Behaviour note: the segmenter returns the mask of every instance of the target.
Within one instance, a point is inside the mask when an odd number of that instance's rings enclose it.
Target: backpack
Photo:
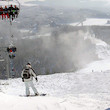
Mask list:
[[[23,78],[25,79],[29,79],[31,75],[30,76],[29,69],[25,69],[23,72]]]

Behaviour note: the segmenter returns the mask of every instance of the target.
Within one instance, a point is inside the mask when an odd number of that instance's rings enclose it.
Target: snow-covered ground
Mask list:
[[[79,71],[72,73],[59,73],[51,75],[48,75],[38,76],[38,82],[34,81],[33,81],[39,93],[45,93],[48,95],[46,96],[26,97],[20,97],[20,95],[25,95],[25,88],[24,84],[21,79],[21,78],[5,80],[0,80],[0,106],[1,110],[110,110],[110,62],[110,58],[109,54],[110,50],[109,45],[108,45],[102,41],[94,38],[94,43],[96,43],[97,47],[97,53],[101,59],[102,60],[96,61],[88,65],[83,69]],[[33,92],[31,89],[31,94],[33,94]]]
[[[89,72],[83,73],[85,72],[67,73],[57,74],[45,76],[38,76],[38,78],[39,82],[37,84],[34,80],[34,83],[37,89],[40,93],[45,93],[50,94],[46,96],[26,97],[22,97],[18,96],[21,95],[25,94],[25,90],[23,82],[22,83],[21,79],[12,79],[5,81],[0,80],[1,84],[0,87],[2,92],[0,94],[0,104],[1,110],[25,110],[23,109],[32,110],[106,110],[110,105],[110,87],[109,89],[110,85],[110,73],[105,71],[106,72]],[[9,83],[9,85],[3,85],[6,84]],[[31,93],[32,94],[33,94],[32,90]]]
[[[110,26],[110,24],[107,24],[108,21],[110,21],[110,19],[106,19],[102,18],[103,19],[99,18],[87,18],[87,19],[81,22],[71,23],[70,24],[70,25],[75,26],[83,26],[81,25],[86,26],[90,26],[94,25],[103,26]]]

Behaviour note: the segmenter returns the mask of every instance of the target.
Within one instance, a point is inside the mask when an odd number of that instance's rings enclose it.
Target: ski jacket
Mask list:
[[[30,69],[29,67],[30,78],[27,79],[23,78],[23,74],[25,69],[24,68],[21,74],[21,76],[24,81],[25,82],[32,81],[33,80],[33,76],[36,80],[37,76],[31,67]]]

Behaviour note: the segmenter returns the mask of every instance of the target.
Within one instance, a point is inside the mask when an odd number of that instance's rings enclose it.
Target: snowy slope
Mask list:
[[[81,22],[72,23],[69,25],[76,26],[83,26],[81,25],[86,26],[90,26],[94,25],[103,26],[110,26],[110,24],[107,24],[107,20],[108,22],[110,19],[105,19],[101,18],[103,19],[99,18],[87,18],[86,20]]]
[[[15,97],[0,93],[0,106],[1,110],[66,110],[64,109],[68,110],[72,110],[72,107],[67,101],[66,104],[62,104],[62,100],[61,100],[57,98],[47,97],[49,98],[45,97],[41,98],[43,97],[35,97],[31,98],[30,96],[30,98],[22,97]]]
[[[109,45],[108,45],[104,42],[98,39],[89,37],[97,46],[97,53],[101,59],[101,60],[92,63],[88,65],[88,66],[81,70],[73,73],[59,73],[52,75],[50,75],[38,76],[38,81],[37,83],[34,79],[34,83],[39,93],[47,93],[48,95],[44,97],[43,96],[29,97],[21,97],[18,95],[24,95],[25,93],[25,89],[24,84],[21,80],[21,78],[5,80],[0,80],[0,91],[1,89],[0,96],[0,106],[1,110],[109,110],[110,106],[110,68],[109,70],[110,64],[110,56],[109,51],[110,53]],[[31,94],[33,94],[33,92],[31,89]],[[94,68],[94,71],[91,70]]]
[[[3,110],[25,110],[23,109],[31,110],[29,109],[36,110],[104,110],[108,108],[109,108],[110,102],[110,98],[109,94],[110,88],[109,90],[110,84],[110,73],[106,72],[99,72],[79,73],[75,72],[77,73],[65,73],[52,75],[44,76],[40,76],[38,77],[39,81],[37,84],[34,80],[34,83],[39,92],[48,93],[49,93],[49,95],[45,97],[39,97],[41,96],[35,97],[19,97],[19,95],[24,94],[24,86],[20,79],[10,79],[9,81],[1,81],[1,84],[4,84],[4,82],[8,82],[10,84],[8,85],[2,85],[0,86],[1,90],[5,93],[0,92],[0,106],[2,109]],[[31,93],[32,94],[33,94],[32,90]]]
[[[89,65],[82,70],[78,71],[74,73],[66,73],[50,75],[38,76],[38,81],[37,83],[34,79],[34,83],[39,93],[45,93],[50,94],[44,97],[39,96],[37,97],[21,97],[18,95],[24,95],[25,93],[24,83],[21,80],[21,78],[16,79],[2,80],[0,82],[0,90],[1,88],[0,97],[0,107],[4,110],[25,110],[23,109],[31,110],[29,109],[36,110],[106,110],[110,108],[110,81],[110,75],[109,64],[110,60],[109,53],[110,51],[108,47],[110,46],[106,44],[106,43],[100,40],[94,38],[94,40],[92,39],[97,46],[97,54],[99,54],[99,56],[104,56],[105,54],[105,57],[101,57],[102,59],[99,61],[94,62]],[[96,71],[90,71],[94,68],[92,66],[99,69]],[[31,89],[31,94],[33,94],[33,92]]]
[[[110,45],[106,44],[105,42],[100,40],[100,39],[93,38],[90,40],[94,40],[93,41],[96,45],[96,52],[100,60],[96,61],[93,62],[89,64],[83,69],[79,71],[80,73],[80,71],[83,72],[96,72],[109,71],[110,69]]]
[[[60,73],[52,75],[50,75],[38,76],[38,82],[34,81],[34,83],[39,93],[45,93],[50,94],[44,97],[39,96],[37,97],[21,97],[18,95],[24,95],[25,93],[24,83],[21,80],[21,78],[15,79],[4,80],[0,80],[0,91],[1,89],[0,96],[0,106],[1,110],[105,110],[109,108],[110,108],[110,69],[109,71],[110,65],[110,46],[108,45],[104,42],[98,39],[91,37],[88,32],[84,39],[91,39],[91,40],[95,45],[96,43],[96,51],[100,59],[99,61],[96,61],[88,65],[83,69],[79,71],[72,73]],[[32,90],[30,94],[33,94]]]
[[[60,73],[52,75],[45,76],[38,76],[38,82],[33,81],[39,93],[45,93],[50,94],[44,97],[39,96],[37,97],[21,97],[18,95],[24,95],[25,93],[25,89],[24,84],[21,80],[20,78],[16,79],[2,80],[0,80],[0,91],[1,89],[0,96],[0,109],[3,110],[105,110],[109,108],[110,108],[110,77],[110,69],[109,71],[110,65],[110,47],[104,42],[98,39],[89,37],[88,39],[91,39],[97,46],[97,53],[99,57],[102,60],[96,61],[88,65],[83,69],[74,73],[64,73],[60,74]],[[101,21],[98,19],[89,19],[84,22],[84,25],[106,25],[107,21],[107,19],[101,19]],[[35,6],[29,2],[31,0],[19,0],[22,6],[23,5],[30,6]],[[31,89],[31,94],[33,94],[32,90]]]
[[[24,95],[25,93],[24,83],[21,80],[21,78],[15,79],[4,80],[0,80],[0,109],[3,110],[110,110],[110,68],[110,47],[104,42],[98,39],[94,39],[90,37],[89,39],[93,40],[93,41],[97,46],[97,53],[100,59],[99,61],[96,61],[88,65],[83,69],[79,71],[72,73],[60,73],[52,75],[50,75],[38,76],[38,81],[37,83],[34,79],[34,83],[39,93],[45,93],[50,94],[44,97],[39,96],[37,97],[21,97],[18,95]],[[86,25],[106,25],[107,19],[102,22],[100,20],[93,21],[93,18],[92,20],[88,20],[83,23]],[[20,1],[22,5],[33,6],[35,5],[30,3],[29,4],[28,0],[18,0]],[[33,94],[32,90],[31,89],[31,94]],[[96,24],[100,22],[102,24]]]

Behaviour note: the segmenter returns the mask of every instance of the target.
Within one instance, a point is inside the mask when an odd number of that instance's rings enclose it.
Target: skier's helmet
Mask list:
[[[31,65],[31,62],[28,62],[27,65]]]
[[[29,61],[26,65],[26,68],[29,68],[27,69],[31,68],[31,63]]]

